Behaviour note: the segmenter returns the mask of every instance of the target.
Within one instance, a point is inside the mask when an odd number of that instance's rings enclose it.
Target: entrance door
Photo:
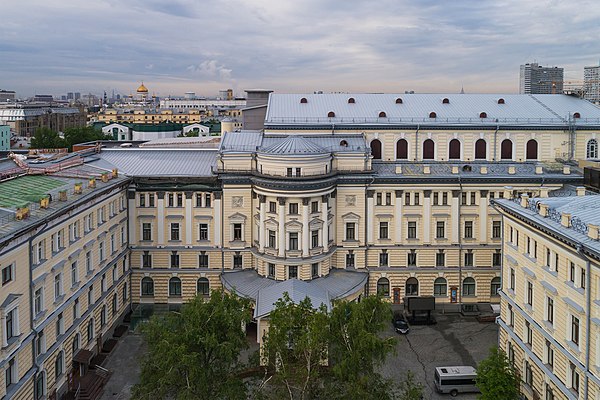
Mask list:
[[[393,304],[400,304],[401,300],[400,293],[400,288],[394,288],[393,291]]]

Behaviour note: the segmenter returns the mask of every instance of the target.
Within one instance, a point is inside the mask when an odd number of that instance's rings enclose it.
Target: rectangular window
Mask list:
[[[298,267],[296,266],[289,266],[288,269],[288,279],[296,278],[297,280],[298,276]]]
[[[448,193],[446,192],[442,192],[442,205],[447,205],[448,203]]]
[[[555,255],[555,263],[554,268],[555,266],[555,271],[558,272],[559,268],[559,255],[557,252]]]
[[[407,234],[407,238],[410,239],[416,239],[417,237],[417,225],[416,221],[409,221],[408,223]]]
[[[465,221],[464,226],[464,236],[466,239],[470,239],[473,238],[473,221]]]
[[[16,378],[17,373],[16,372],[15,358],[11,358],[13,359],[10,359],[5,370],[5,380],[6,388],[10,387],[11,385],[16,383],[17,379]]]
[[[88,293],[88,307],[89,307],[93,304],[94,300],[93,293],[93,286],[92,284],[89,288]]]
[[[180,239],[180,224],[178,223],[171,223],[170,226],[170,240],[175,241],[179,241]]]
[[[575,392],[579,393],[579,373],[578,373],[575,365],[569,362],[570,366],[571,387]]]
[[[54,298],[56,302],[62,294],[62,274],[60,273],[54,276]]]
[[[554,314],[553,298],[547,297],[546,318],[546,320],[551,324],[553,324]]]
[[[116,251],[116,247],[115,234],[113,233],[112,235],[111,233],[110,240],[111,254],[115,252]]]
[[[293,175],[293,168],[287,168],[287,172],[286,170],[287,174],[286,172],[287,177],[292,177]]]
[[[415,250],[412,250],[408,253],[407,258],[407,263],[408,267],[416,267],[417,265],[417,254]]]
[[[148,196],[149,203],[149,207],[155,207],[155,197],[154,193],[149,193]]]
[[[77,261],[76,261],[71,264],[71,282],[72,282],[71,286],[74,287],[78,282],[78,268]]]
[[[311,213],[318,213],[319,211],[319,202],[317,201],[312,201],[311,204]]]
[[[146,207],[146,195],[144,193],[140,193],[138,196],[139,202],[139,207],[143,208]]]
[[[55,327],[56,329],[56,335],[57,337],[63,334],[64,332],[64,322],[63,315],[64,314],[60,313],[57,318]]]
[[[170,207],[174,207],[174,194],[172,193],[168,193],[167,200],[168,198],[167,206]]]
[[[317,248],[319,245],[319,230],[312,230],[311,233],[311,248]]]
[[[388,222],[380,222],[379,231],[379,235],[380,239],[388,239],[389,237],[389,233]]]
[[[2,285],[4,285],[12,281],[13,279],[13,272],[14,266],[15,265],[11,264],[2,268]]]
[[[464,255],[464,266],[467,267],[473,267],[474,265],[474,255],[472,251],[470,250],[468,250]]]
[[[270,201],[269,204],[269,212],[271,213],[275,213],[277,212],[277,208],[276,202]]]
[[[471,192],[470,206],[471,205],[476,205],[476,192]]]
[[[576,317],[572,315],[571,318],[571,340],[574,344],[579,345],[579,319]]]
[[[319,263],[314,263],[312,264],[311,265],[311,277],[314,278],[318,278],[319,276]]]
[[[392,203],[392,196],[391,192],[386,192],[385,195],[385,204],[387,205],[391,205]]]
[[[199,268],[209,268],[209,258],[208,253],[207,255],[205,251],[202,251],[199,255]]]
[[[527,361],[525,361],[525,369],[524,373],[525,377],[525,383],[530,386],[533,384],[533,378],[532,369],[530,363]]]
[[[176,251],[172,251],[170,257],[170,268],[179,268],[180,264],[180,259],[179,255]]]
[[[16,314],[16,309],[13,309],[5,314],[6,321],[5,323],[6,335],[6,339],[9,340],[14,337],[18,335],[17,329],[18,321]]]
[[[347,253],[346,256],[346,268],[354,268],[355,266],[355,255],[352,253]]]
[[[35,316],[36,316],[42,312],[43,308],[43,290],[44,289],[40,288],[36,290],[35,289],[34,298],[34,310]]]
[[[405,192],[405,199],[404,204],[408,206],[409,204],[410,206],[410,192]]]
[[[211,207],[212,195],[210,193],[206,193],[205,196],[205,206],[206,208],[210,208]]]
[[[508,308],[509,321],[509,326],[514,327],[514,312],[512,307],[509,303]]]
[[[549,248],[546,248],[546,258],[545,263],[546,267],[550,268],[551,266],[551,252]]]
[[[533,285],[532,283],[528,281],[527,284],[527,292],[526,296],[527,296],[526,300],[528,305],[531,306],[533,305]]]
[[[209,240],[209,237],[208,224],[204,223],[200,223],[202,224],[199,224],[199,240],[201,241],[205,241]]]
[[[296,232],[290,232],[289,235],[289,250],[298,250],[298,233]]]
[[[496,238],[495,239],[501,238],[501,221],[493,221],[492,232],[492,238]]]
[[[241,241],[242,239],[242,224],[238,223],[234,223],[236,224],[233,224],[233,240]]]
[[[101,278],[101,293],[104,293],[106,290],[106,273],[104,273]]]
[[[381,204],[382,206],[382,194],[383,193],[379,192],[376,195],[376,205],[380,206]]]
[[[441,238],[445,238],[445,222],[443,221],[437,221],[436,226],[436,238],[440,239]]]
[[[297,215],[298,213],[298,203],[289,203],[289,214],[293,215]]]
[[[495,267],[500,267],[501,265],[502,255],[500,250],[496,250],[496,252],[492,254],[492,266]]]
[[[545,360],[547,365],[549,365],[552,369],[554,362],[554,352],[551,344],[550,341],[546,340],[546,353],[545,351],[546,360]]]
[[[445,265],[445,254],[443,251],[439,251],[441,252],[436,253],[436,267],[444,267]]]
[[[100,261],[103,261],[105,258],[104,245],[104,241],[100,241],[99,244],[99,257]]]
[[[516,281],[515,275],[515,271],[512,267],[510,270],[510,289],[514,291],[515,289],[515,279]]]
[[[181,193],[177,193],[177,207],[183,207],[183,194]]]
[[[387,251],[383,250],[379,255],[379,266],[382,267],[388,267],[389,265],[388,259],[389,259]]]
[[[434,192],[433,195],[433,205],[438,205],[439,201],[439,194],[438,192]]]
[[[356,224],[352,222],[348,222],[350,223],[346,223],[346,240],[356,240],[355,233],[355,226]]]
[[[526,343],[531,346],[533,341],[532,335],[533,336],[532,330],[529,322],[526,321],[525,323],[526,337]]]
[[[274,278],[275,276],[275,264],[271,263],[268,263],[268,277],[270,278]]]
[[[414,205],[419,205],[420,203],[420,197],[418,192],[415,192],[414,195]]]
[[[269,230],[268,233],[268,247],[271,248],[275,248],[276,246],[276,232],[272,230]]]
[[[201,193],[196,193],[196,197],[195,195],[196,201],[196,205],[195,205],[198,209],[198,207],[202,207],[203,194]]]
[[[233,257],[233,265],[234,269],[242,269],[243,265],[243,256],[240,254],[235,254]]]
[[[467,194],[466,192],[462,192],[461,195],[461,205],[467,205]]]
[[[570,262],[570,269],[569,278],[570,282],[574,283],[575,281],[575,275],[576,271],[575,264],[572,262]]]
[[[143,255],[142,256],[142,267],[145,268],[151,268],[152,266],[152,257],[149,253],[148,251],[144,251]]]
[[[580,287],[584,289],[585,289],[586,285],[586,270],[583,268],[581,268],[580,273]]]
[[[152,239],[152,227],[151,223],[143,223],[142,226],[142,240],[147,241],[151,241]]]

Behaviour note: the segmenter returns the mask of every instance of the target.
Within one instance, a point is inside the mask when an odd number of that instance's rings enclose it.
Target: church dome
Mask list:
[[[138,93],[148,93],[148,89],[144,86],[143,81],[142,84],[138,87],[137,92]]]

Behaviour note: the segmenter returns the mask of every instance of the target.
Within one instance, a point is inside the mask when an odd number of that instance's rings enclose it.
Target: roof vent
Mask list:
[[[402,98],[396,98],[395,103],[398,104],[402,104],[403,102]]]
[[[465,165],[462,167],[462,171],[465,172],[472,172],[472,166],[470,165]]]
[[[579,112],[575,112],[573,115],[573,119],[574,118],[578,119],[581,118],[580,114]]]
[[[333,118],[335,117],[335,113],[336,112],[330,111],[327,116],[329,118]]]
[[[487,114],[486,112],[482,112],[479,114],[479,118],[487,118]]]
[[[345,140],[341,140],[340,142],[340,146],[343,147],[348,147],[348,142]]]
[[[348,104],[355,104],[355,99],[352,97],[351,96],[348,100]]]
[[[444,98],[442,101],[443,104],[449,104],[450,102],[448,98]]]
[[[302,104],[306,104],[307,103],[307,99],[303,97],[303,98],[300,99],[300,103]]]
[[[383,111],[381,111],[378,116],[380,118],[386,118],[387,116],[385,112]]]
[[[498,104],[505,104],[505,102],[504,98],[499,98],[497,101]]]
[[[435,112],[430,112],[429,114],[429,118],[437,118],[437,116]]]

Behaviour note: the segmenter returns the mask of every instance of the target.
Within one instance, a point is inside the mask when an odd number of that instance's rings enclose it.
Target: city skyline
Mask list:
[[[28,0],[3,5],[11,19],[0,25],[0,34],[5,40],[0,45],[0,56],[3,60],[0,88],[16,91],[21,98],[39,93],[63,94],[70,91],[98,93],[116,91],[129,95],[142,80],[151,92],[163,97],[193,91],[200,95],[215,95],[218,90],[231,87],[240,95],[246,89],[259,87],[290,92],[334,91],[377,92],[459,92],[462,88],[471,93],[518,93],[519,65],[529,62],[565,68],[565,80],[583,80],[583,66],[597,65],[599,55],[595,41],[600,29],[595,22],[600,16],[600,8],[588,1],[578,3],[577,9],[565,1],[534,2],[509,0],[487,3],[423,1],[416,5],[406,1],[351,2],[307,1],[300,3],[266,1],[244,2],[198,2],[179,0],[166,5],[158,1],[131,0],[127,1],[105,0],[91,3]]]

